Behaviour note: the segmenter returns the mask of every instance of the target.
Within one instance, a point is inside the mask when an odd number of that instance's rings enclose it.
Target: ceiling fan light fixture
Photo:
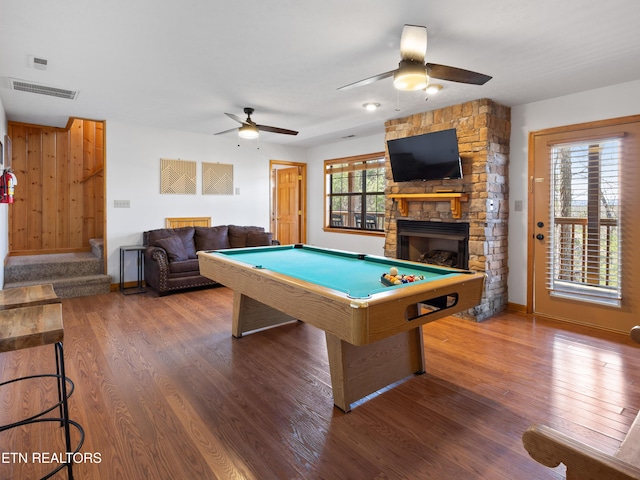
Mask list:
[[[424,90],[427,86],[429,81],[429,77],[427,74],[427,70],[424,64],[416,62],[404,60],[400,62],[398,70],[393,74],[394,78],[393,83],[395,88],[399,90],[408,91]]]
[[[258,138],[259,134],[258,128],[254,125],[248,124],[243,124],[238,131],[239,137],[246,139],[254,139]]]
[[[426,93],[430,95],[434,95],[438,93],[439,91],[443,89],[443,86],[439,84],[430,84],[426,89]]]

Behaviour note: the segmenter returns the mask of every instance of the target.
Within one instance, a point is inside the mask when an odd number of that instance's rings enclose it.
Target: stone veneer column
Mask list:
[[[388,226],[384,251],[385,256],[395,258],[397,254],[396,231],[396,220],[401,218],[412,220],[452,222],[468,222],[470,226],[469,253],[469,269],[486,273],[485,288],[481,304],[459,315],[481,321],[504,309],[507,303],[507,274],[508,170],[510,127],[510,108],[498,104],[489,99],[482,99],[389,121],[385,123],[386,140],[400,138],[453,128],[457,131],[460,157],[462,161],[463,179],[421,182],[393,183],[387,150],[386,155],[386,194],[399,193],[435,193],[444,189],[467,193],[470,201],[462,203],[462,219],[453,219],[448,202],[409,202],[409,216],[402,217],[393,201],[387,196],[385,222]]]

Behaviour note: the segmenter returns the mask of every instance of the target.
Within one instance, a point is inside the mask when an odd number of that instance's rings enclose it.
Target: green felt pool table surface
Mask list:
[[[313,247],[306,245],[287,245],[274,247],[254,247],[213,252],[247,264],[257,268],[262,268],[345,293],[354,298],[366,298],[376,293],[402,287],[402,285],[385,286],[381,281],[381,276],[389,271],[391,267],[396,267],[399,274],[423,276],[423,280],[416,281],[423,282],[464,274],[457,270],[387,258]]]

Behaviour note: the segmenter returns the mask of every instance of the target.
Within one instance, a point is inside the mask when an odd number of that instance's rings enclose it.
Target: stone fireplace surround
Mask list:
[[[397,220],[409,220],[435,222],[467,223],[469,227],[468,248],[468,269],[486,273],[484,291],[480,305],[458,315],[466,318],[481,321],[504,309],[507,304],[507,275],[508,169],[510,129],[510,109],[487,99],[482,99],[385,122],[385,139],[390,140],[452,128],[456,128],[463,171],[463,179],[420,182],[393,182],[389,161],[388,151],[386,157],[386,188],[385,225],[389,225],[386,233],[384,252],[386,257],[398,258]],[[461,218],[453,218],[450,201],[431,198],[427,201],[413,200],[408,204],[408,215],[402,216],[395,201],[388,196],[394,194],[417,194],[447,192],[467,193],[469,201],[461,202]]]

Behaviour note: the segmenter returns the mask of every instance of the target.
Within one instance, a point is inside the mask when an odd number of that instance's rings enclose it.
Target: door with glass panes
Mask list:
[[[530,181],[533,204],[531,224],[533,259],[531,281],[532,287],[533,313],[612,330],[627,332],[640,321],[640,115],[531,133],[531,141],[533,160]]]

